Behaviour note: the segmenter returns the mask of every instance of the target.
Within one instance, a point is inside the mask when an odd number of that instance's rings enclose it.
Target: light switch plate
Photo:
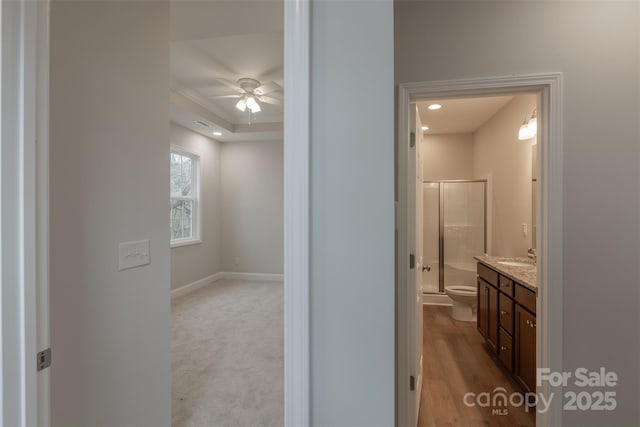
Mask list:
[[[119,271],[150,264],[149,240],[143,240],[139,241],[123,242],[119,244]]]

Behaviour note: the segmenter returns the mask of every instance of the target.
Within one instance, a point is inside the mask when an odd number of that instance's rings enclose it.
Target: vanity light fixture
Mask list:
[[[425,125],[424,127],[423,125],[421,129],[424,131],[430,130],[429,129],[429,127]]]
[[[212,133],[214,134],[212,135],[217,136],[222,136],[222,133],[217,131]]]
[[[526,119],[526,115],[522,124],[519,129],[518,136],[518,140],[528,140],[534,138],[537,134],[537,123],[536,110],[534,110],[529,120]]]
[[[428,106],[429,111],[430,110],[438,110],[442,108],[442,105],[440,104],[435,103]]]

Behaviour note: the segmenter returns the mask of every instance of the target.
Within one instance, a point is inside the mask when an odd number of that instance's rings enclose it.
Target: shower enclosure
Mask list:
[[[445,287],[455,285],[476,286],[476,262],[472,257],[486,253],[486,180],[458,180],[454,181],[423,181],[423,253],[424,265],[422,275],[422,293],[444,293]]]

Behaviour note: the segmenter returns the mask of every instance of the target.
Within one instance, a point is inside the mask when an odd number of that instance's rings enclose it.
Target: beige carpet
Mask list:
[[[172,427],[245,426],[283,426],[284,414],[283,382],[284,378],[283,347],[283,283],[246,282],[231,280],[224,280],[174,300],[172,306]]]

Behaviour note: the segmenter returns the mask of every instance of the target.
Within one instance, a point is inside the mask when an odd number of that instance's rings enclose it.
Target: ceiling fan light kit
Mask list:
[[[251,114],[256,114],[262,110],[259,102],[281,106],[281,100],[272,96],[264,96],[273,92],[282,91],[282,87],[278,84],[272,81],[262,84],[258,80],[250,78],[241,78],[235,83],[225,79],[216,79],[220,82],[233,89],[238,93],[234,95],[226,95],[216,96],[216,98],[240,98],[235,106],[240,111],[244,112],[248,109]]]

